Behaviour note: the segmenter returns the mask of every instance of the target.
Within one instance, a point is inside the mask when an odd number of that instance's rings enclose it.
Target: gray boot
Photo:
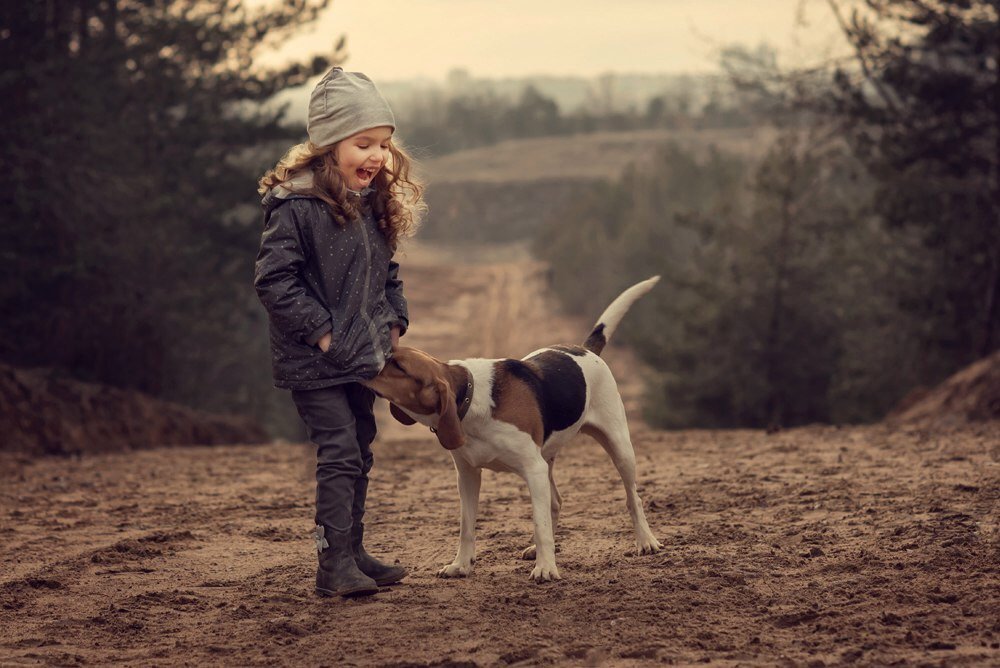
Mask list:
[[[385,586],[397,582],[404,578],[409,572],[401,566],[391,566],[383,563],[368,554],[363,546],[364,523],[357,521],[353,526],[351,532],[351,545],[354,559],[358,567],[363,574],[373,579],[378,586]]]
[[[335,531],[322,525],[316,525],[316,539],[319,562],[316,579],[316,593],[322,596],[357,596],[370,595],[378,592],[378,586],[374,580],[359,570],[352,551],[350,531]]]

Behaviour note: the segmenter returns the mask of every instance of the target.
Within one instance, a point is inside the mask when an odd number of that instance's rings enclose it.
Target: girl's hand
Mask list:
[[[400,333],[400,329],[397,325],[391,328],[391,346],[393,350],[397,349],[399,341]]]
[[[318,340],[317,345],[323,353],[327,352],[331,346],[332,340],[332,334],[333,333],[329,332],[325,334]]]

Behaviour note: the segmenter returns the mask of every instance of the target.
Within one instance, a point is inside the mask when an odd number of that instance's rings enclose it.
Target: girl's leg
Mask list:
[[[372,467],[373,457],[371,446],[377,431],[373,408],[375,396],[374,392],[363,385],[354,383],[344,386],[356,423],[356,436],[362,461],[361,473],[355,480],[352,514],[352,546],[356,563],[363,573],[372,578],[381,586],[391,584],[404,578],[407,574],[406,569],[400,566],[386,564],[368,554],[363,545],[365,504],[369,481],[368,474]]]
[[[369,480],[368,476],[374,461],[371,445],[374,440],[377,431],[375,418],[373,410],[375,395],[373,391],[358,383],[352,383],[344,386],[347,399],[355,421],[355,433],[361,459],[360,474],[355,480],[354,494],[352,508],[352,523],[357,524],[362,522],[365,510],[365,502]]]
[[[316,524],[324,526],[335,531],[349,531],[352,525],[352,508],[354,504],[356,480],[361,477],[364,463],[357,437],[356,422],[344,385],[314,390],[293,391],[292,396],[299,413],[306,425],[310,440],[317,446],[316,493]]]
[[[310,439],[317,446],[316,493],[316,538],[319,561],[316,582],[316,592],[322,595],[367,595],[378,591],[377,583],[358,568],[352,549],[352,509],[354,501],[356,480],[362,475],[363,459],[357,436],[356,423],[344,386],[336,386],[314,390],[293,391],[292,396],[299,413],[306,425]]]

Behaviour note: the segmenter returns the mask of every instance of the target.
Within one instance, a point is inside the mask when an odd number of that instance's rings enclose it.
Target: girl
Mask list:
[[[289,391],[317,451],[316,542],[320,558],[315,587],[318,595],[368,595],[408,574],[402,567],[386,565],[367,554],[362,544],[364,506],[373,458],[370,446],[376,432],[373,410],[374,394],[357,382],[377,375],[408,326],[407,304],[393,255],[399,241],[414,231],[421,206],[422,186],[409,175],[411,159],[391,140],[396,124],[387,102],[367,76],[335,67],[318,83],[311,96],[307,126],[309,142],[293,147],[275,167],[260,179],[265,226],[255,268],[255,289],[269,316],[274,384]]]

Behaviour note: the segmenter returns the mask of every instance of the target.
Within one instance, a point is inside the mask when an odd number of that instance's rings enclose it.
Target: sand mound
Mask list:
[[[910,393],[887,417],[887,422],[898,424],[918,424],[922,426],[944,426],[994,420],[1000,420],[1000,350],[958,372],[933,389],[921,388]]]
[[[31,454],[72,454],[128,450],[163,445],[205,445],[229,443],[254,443],[268,440],[266,433],[256,422],[245,418],[217,415],[154,399],[141,393],[71,380],[45,371],[20,369],[0,363],[0,449]]]

